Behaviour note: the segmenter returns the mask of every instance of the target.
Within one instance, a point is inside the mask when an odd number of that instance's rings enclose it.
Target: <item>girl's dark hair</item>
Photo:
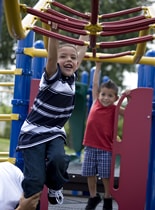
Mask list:
[[[113,89],[115,92],[117,96],[118,93],[118,88],[115,82],[111,80],[108,80],[108,81],[101,84],[99,90],[99,92],[102,88],[106,87],[104,88]]]

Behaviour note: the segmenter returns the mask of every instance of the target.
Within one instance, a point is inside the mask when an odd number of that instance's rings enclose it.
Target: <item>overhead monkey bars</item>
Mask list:
[[[127,9],[125,10],[116,12],[105,14],[100,15],[100,19],[105,19],[119,17],[123,15],[129,14],[142,11],[142,10],[146,8],[144,7],[137,7],[135,8]]]
[[[138,62],[144,54],[147,42],[152,40],[155,38],[153,35],[149,35],[150,29],[154,27],[155,19],[149,11],[147,7],[139,7],[117,12],[108,14],[98,15],[99,0],[91,0],[91,9],[90,14],[85,14],[72,9],[55,1],[51,1],[41,0],[32,8],[26,6],[18,3],[18,0],[12,0],[13,7],[10,9],[10,0],[5,0],[4,3],[5,11],[9,32],[13,38],[18,39],[22,39],[32,30],[43,35],[47,38],[48,37],[54,37],[61,40],[82,46],[88,46],[92,49],[93,57],[95,57],[97,48],[105,49],[133,45],[137,44],[137,48],[133,56],[132,52],[131,54],[133,57],[133,62]],[[49,31],[50,25],[52,21],[58,23],[58,28],[65,31],[81,35],[90,35],[90,42],[84,42],[71,37],[69,37]],[[139,31],[139,37],[134,38],[130,39],[110,42],[102,42],[98,43],[96,42],[97,36],[116,36],[121,34],[125,34],[134,32]],[[127,14],[140,12],[144,11],[143,15],[141,14],[135,17],[129,18],[123,20],[115,21],[104,22],[103,20],[106,18],[108,19],[121,16]],[[63,14],[57,11],[49,6],[57,7],[74,15],[80,18],[71,17]],[[111,55],[111,58],[125,55],[130,53],[128,52],[116,53],[115,55]],[[23,11],[28,14],[21,20],[18,15]],[[40,28],[34,24],[38,21],[41,21],[43,24],[43,28]],[[103,22],[100,22],[101,19]]]

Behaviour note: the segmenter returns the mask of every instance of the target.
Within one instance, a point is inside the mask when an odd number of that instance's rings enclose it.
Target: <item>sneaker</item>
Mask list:
[[[91,198],[91,196],[88,200],[87,205],[85,208],[85,210],[95,210],[96,207],[101,201],[102,200],[100,195],[97,193],[95,197]]]
[[[56,190],[58,191],[51,189],[49,189],[48,194],[48,201],[53,205],[58,204],[62,204],[63,202],[64,196],[63,198],[62,190],[64,189]]]
[[[112,198],[104,198],[104,201],[103,210],[112,210]]]

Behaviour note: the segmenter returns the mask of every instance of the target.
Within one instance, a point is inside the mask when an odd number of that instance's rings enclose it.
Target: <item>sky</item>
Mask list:
[[[137,88],[138,74],[133,72],[126,72],[124,73],[125,79],[123,83],[124,86],[125,84],[126,88],[127,89],[133,89]]]

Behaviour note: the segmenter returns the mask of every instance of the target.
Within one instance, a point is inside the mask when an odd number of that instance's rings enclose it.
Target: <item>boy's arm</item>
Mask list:
[[[54,38],[49,38],[48,43],[48,54],[47,56],[46,71],[49,79],[52,75],[54,75],[57,69],[58,51],[57,53],[58,49],[58,40]],[[53,23],[52,24],[51,30],[55,32],[58,32],[57,25]]]
[[[93,101],[97,99],[98,98],[99,88],[99,80],[101,68],[102,63],[100,62],[96,62],[96,68],[94,72],[93,82],[93,86],[92,93]]]
[[[125,90],[123,94],[125,94],[127,98],[127,102],[129,102],[130,98],[130,95],[131,91],[132,90],[128,89],[126,90]],[[119,112],[120,115],[123,116],[124,116],[124,114],[125,108],[121,106]]]
[[[87,47],[89,46],[77,46],[78,59],[78,63],[77,68],[78,69],[81,64],[82,61],[84,57],[87,50]],[[80,35],[79,40],[88,41],[89,37],[88,35],[84,36],[85,35]]]

